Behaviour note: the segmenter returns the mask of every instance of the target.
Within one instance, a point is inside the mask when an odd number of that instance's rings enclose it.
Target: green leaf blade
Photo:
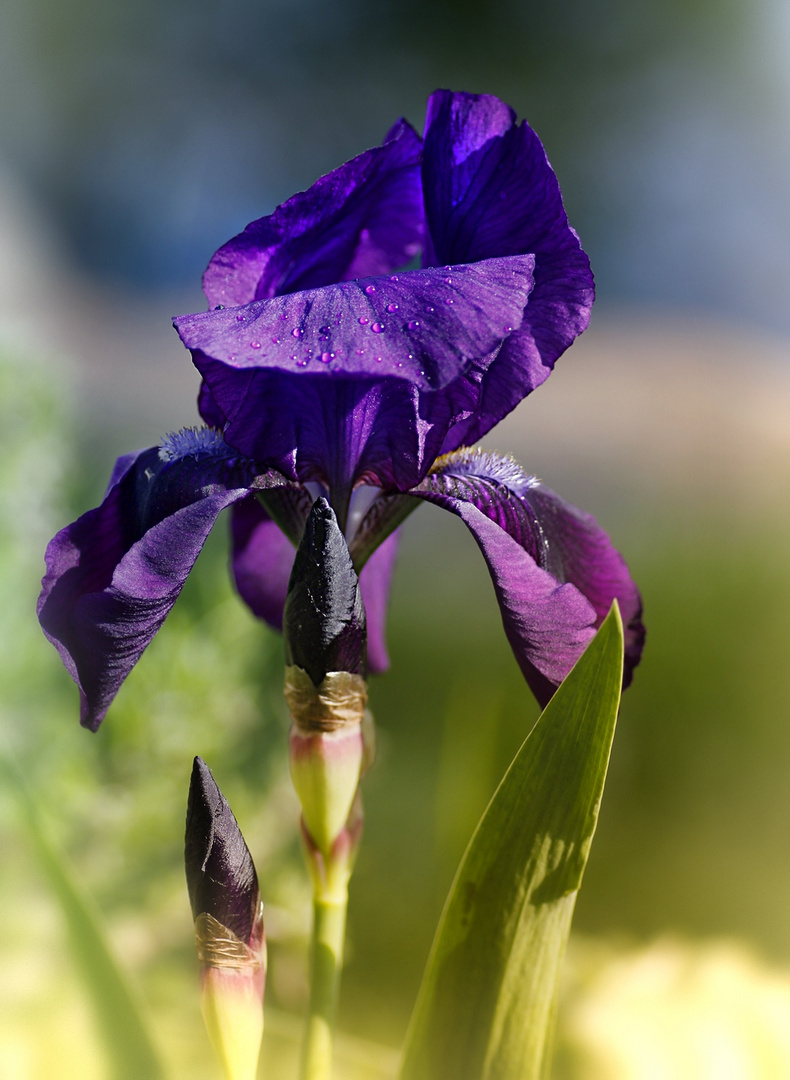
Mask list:
[[[443,1075],[456,1080],[539,1080],[546,1065],[557,987],[575,902],[595,830],[619,703],[623,660],[622,622],[615,605],[586,651],[553,698],[511,764],[469,843],[443,912],[408,1033],[400,1080],[434,1080]]]

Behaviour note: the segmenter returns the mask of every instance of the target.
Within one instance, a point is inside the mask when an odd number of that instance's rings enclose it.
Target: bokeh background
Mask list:
[[[217,529],[170,619],[126,685],[97,737],[78,728],[76,693],[32,616],[46,539],[100,497],[114,458],[195,419],[196,375],[168,323],[172,314],[201,309],[200,274],[213,251],[248,222],[381,137],[401,113],[420,128],[427,94],[437,86],[495,92],[540,132],[595,272],[599,294],[592,325],[545,384],[486,440],[598,517],[621,546],[644,593],[649,638],[643,665],[624,701],[600,827],[577,910],[557,1077],[641,1077],[640,1052],[669,1078],[790,1076],[790,827],[790,512],[790,8],[784,0],[334,0],[5,0],[0,15],[0,753],[18,766],[56,844],[104,916],[113,945],[141,987],[174,1078],[214,1076],[199,1021],[189,916],[181,869],[183,815],[192,755],[206,758],[235,809],[263,879],[271,953],[265,1068],[284,1079],[305,994],[309,902],[286,771],[281,642],[247,614],[227,581],[224,530]],[[508,651],[482,560],[455,520],[427,506],[407,522],[390,612],[391,672],[372,686],[380,756],[365,782],[366,836],[353,887],[341,1023],[344,1077],[390,1075],[450,877],[480,812],[537,714]],[[56,902],[32,853],[12,784],[0,788],[0,1076],[9,1080],[108,1075]]]

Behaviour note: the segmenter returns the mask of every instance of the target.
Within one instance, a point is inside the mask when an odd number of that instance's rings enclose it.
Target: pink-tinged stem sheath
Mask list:
[[[263,1030],[263,996],[265,977],[265,958],[252,958],[248,968],[236,968],[204,966],[201,971],[201,1007],[206,1027],[226,1080],[255,1080]]]

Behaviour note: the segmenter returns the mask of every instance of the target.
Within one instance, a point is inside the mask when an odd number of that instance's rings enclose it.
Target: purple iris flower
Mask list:
[[[639,594],[621,557],[594,519],[569,505],[510,460],[471,447],[549,375],[557,358],[588,324],[594,285],[587,258],[567,220],[555,176],[535,133],[495,97],[436,91],[429,101],[424,138],[401,120],[384,140],[246,228],[214,254],[202,281],[210,310],[173,320],[203,378],[198,407],[208,427],[167,437],[162,445],[119,459],[103,503],[57,535],[49,546],[38,615],[81,691],[83,724],[96,730],[118,688],[164,620],[221,509],[232,506],[233,571],[240,594],[255,614],[279,628],[294,554],[314,499],[327,498],[348,541],[367,610],[369,670],[387,667],[384,618],[399,524],[423,500],[441,506],[460,517],[473,534],[489,567],[509,643],[534,694],[544,704],[585,647],[616,597],[626,626],[626,686],[640,657],[644,635]]]

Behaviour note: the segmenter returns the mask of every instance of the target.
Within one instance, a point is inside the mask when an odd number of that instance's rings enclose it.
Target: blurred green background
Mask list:
[[[567,1009],[572,1033],[618,955],[646,957],[679,973],[719,970],[704,950],[723,937],[741,942],[729,968],[746,986],[754,971],[790,968],[790,664],[790,510],[790,310],[788,13],[781,3],[730,0],[528,3],[222,3],[8,0],[0,36],[0,285],[0,754],[17,763],[57,845],[106,918],[114,947],[141,985],[174,1077],[214,1076],[198,1014],[191,929],[181,863],[183,819],[192,755],[204,756],[233,806],[257,862],[266,901],[271,960],[267,1006],[269,1074],[284,1077],[305,996],[309,895],[298,848],[296,804],[287,779],[281,640],[250,618],[227,581],[225,530],[217,528],[170,619],[130,678],[97,737],[78,728],[76,692],[32,617],[47,539],[100,497],[114,457],[194,419],[195,375],[168,325],[169,314],[201,307],[198,277],[215,246],[293,191],[376,140],[400,112],[420,126],[425,97],[437,84],[499,93],[525,114],[543,137],[598,279],[599,305],[591,328],[533,397],[486,440],[595,515],[617,541],[644,593],[649,645],[624,702],[602,817],[579,906]],[[456,520],[427,506],[406,523],[389,620],[392,670],[371,687],[379,735],[378,761],[364,783],[366,834],[352,888],[348,960],[341,1007],[343,1077],[388,1075],[392,1056],[367,1044],[399,1045],[442,903],[464,845],[493,788],[538,714],[507,648],[482,560]],[[31,850],[13,790],[0,787],[0,1076],[16,1080],[107,1074],[58,910]],[[566,1045],[557,1068],[571,1077],[637,1075],[585,1072]],[[688,943],[669,954],[651,943],[669,933]]]

